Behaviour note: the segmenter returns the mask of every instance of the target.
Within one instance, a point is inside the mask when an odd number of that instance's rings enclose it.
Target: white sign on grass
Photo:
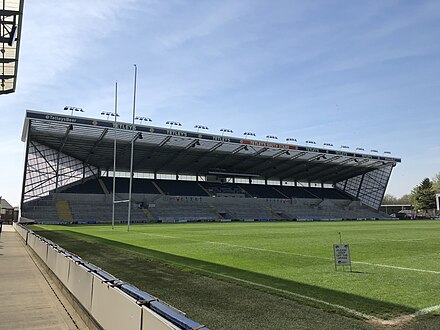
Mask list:
[[[351,261],[350,257],[349,244],[334,244],[334,252],[335,266],[351,266]]]

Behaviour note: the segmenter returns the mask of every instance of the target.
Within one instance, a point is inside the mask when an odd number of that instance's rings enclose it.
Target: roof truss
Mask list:
[[[3,0],[0,4],[0,94],[7,94],[15,91],[18,65],[18,61],[21,33],[23,6],[23,0]]]
[[[372,171],[384,165],[390,165],[400,161],[400,159],[379,156],[356,154],[330,150],[272,143],[267,141],[256,141],[167,129],[141,125],[134,126],[123,123],[115,123],[94,119],[28,111],[25,127],[29,127],[29,133],[23,135],[24,140],[29,139],[64,153],[94,167],[109,170],[113,168],[113,152],[115,139],[117,144],[117,154],[116,171],[129,171],[131,143],[134,139],[134,172],[192,175],[207,175],[214,172],[220,176],[235,173],[237,177],[256,177],[273,180],[322,182],[326,183],[337,182]]]

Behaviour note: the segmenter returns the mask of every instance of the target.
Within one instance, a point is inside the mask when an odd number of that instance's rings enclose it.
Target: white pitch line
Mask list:
[[[419,272],[436,274],[440,274],[440,271],[429,270],[412,268],[396,266],[391,265],[379,264],[372,263],[359,261],[353,261],[353,263],[360,264],[375,266],[380,267],[396,269],[402,270],[413,271]]]
[[[334,304],[326,301],[293,292],[246,280],[238,278],[228,275],[210,271],[205,269],[192,266],[189,265],[167,260],[167,262],[184,267],[190,268],[198,271],[207,273],[216,276],[227,278],[236,281],[279,292],[303,299],[326,305],[346,312],[355,316],[369,320],[381,320],[380,318],[360,312],[338,304]],[[182,239],[199,242],[203,242],[213,244],[224,245],[248,249],[265,251],[284,254],[288,254],[306,257],[317,258],[329,260],[334,260],[330,258],[286,252],[259,248],[248,247],[226,243],[201,240],[164,235],[148,233],[141,233],[146,235],[163,237],[175,239]],[[375,266],[400,269],[403,270],[407,270],[440,274],[440,272],[436,271],[425,270],[401,267],[363,262],[353,262],[357,263]],[[440,309],[440,305],[435,305],[423,309],[409,315],[411,317],[416,317],[424,315],[434,311]],[[132,252],[142,255],[142,253],[126,249]]]
[[[427,240],[423,238],[419,238],[421,239],[408,239],[392,240],[382,240],[380,241],[385,241],[400,242],[405,242],[418,241]]]
[[[326,260],[333,260],[333,258],[324,257],[290,252],[274,250],[254,247],[244,246],[222,242],[218,242],[202,240],[187,238],[164,235],[159,234],[147,233],[142,232],[142,234],[152,236],[156,236],[175,239],[180,239],[217,245],[222,245],[239,248],[260,251],[282,254],[293,255],[302,257],[319,259]],[[400,270],[411,271],[426,273],[436,274],[440,274],[440,271],[429,270],[413,268],[404,267],[391,265],[381,264],[372,263],[360,261],[352,261],[353,264],[360,264],[378,267],[388,268]]]
[[[274,250],[254,247],[244,246],[233,244],[223,242],[219,242],[203,240],[193,239],[189,238],[177,237],[166,235],[147,233],[141,233],[146,235],[163,237],[167,238],[180,239],[197,242],[207,243],[215,245],[221,245],[239,248],[259,251],[276,253],[281,254],[294,255],[298,256],[318,259],[329,260],[333,260],[332,258],[310,255],[296,253],[284,251]]]
[[[415,317],[424,315],[434,311],[440,309],[440,305],[436,305],[434,306],[428,307],[418,311],[412,314],[410,315],[414,317]]]
[[[238,278],[232,276],[214,272],[186,265],[182,265],[201,271],[204,271],[213,275],[223,277],[255,286],[275,291],[293,296],[299,298],[315,302],[329,306],[333,308],[339,309],[344,311],[355,316],[370,320],[378,319],[376,317],[366,314],[360,312],[338,304],[335,304],[322,300],[308,296],[289,291],[254,282]]]
[[[426,240],[426,238],[416,238],[410,239],[412,238],[406,239],[395,239],[393,240],[389,239],[385,239],[369,238],[365,238],[365,237],[361,239],[363,240],[379,242],[390,242],[388,241],[397,242],[404,242],[419,241]]]
[[[273,287],[266,285],[239,278],[232,276],[211,271],[186,264],[168,260],[166,262],[183,267],[190,268],[202,272],[207,273],[216,277],[221,277],[255,286],[289,295],[306,300],[312,301],[317,303],[326,305],[336,309],[338,309],[355,316],[366,319],[371,320],[378,320],[378,318],[371,315],[365,314],[350,308],[337,304],[335,304],[319,299],[304,295],[290,291]],[[127,248],[121,248],[123,249],[143,256],[145,255],[139,252],[133,251]]]

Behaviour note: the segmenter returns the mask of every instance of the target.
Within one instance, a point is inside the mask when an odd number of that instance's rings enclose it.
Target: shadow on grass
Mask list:
[[[303,302],[308,305],[318,307],[322,309],[335,311],[341,314],[345,314],[344,310],[301,297],[299,295],[346,307],[365,314],[383,318],[391,318],[399,315],[415,313],[415,309],[400,305],[373,299],[361,296],[302,283],[231,267],[167,253],[127,244],[90,235],[67,231],[43,230],[32,228],[39,234],[55,242],[61,246],[104,269],[112,273],[119,267],[130,268],[130,274],[139,274],[145,271],[145,266],[141,262],[136,265],[131,264],[123,265],[124,261],[130,254],[167,265],[175,268],[220,280],[263,291],[292,300]],[[130,279],[120,278],[129,282]],[[99,259],[95,256],[99,254]]]
[[[369,274],[371,273],[367,272],[352,270],[354,271],[351,271],[351,273],[360,274]]]

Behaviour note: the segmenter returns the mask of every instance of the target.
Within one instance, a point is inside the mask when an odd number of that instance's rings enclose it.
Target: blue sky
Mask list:
[[[425,177],[432,177],[440,171],[440,2],[434,1],[191,1],[82,0],[71,1],[40,0],[25,2],[22,40],[16,94],[0,96],[1,129],[0,170],[1,180],[0,193],[14,205],[18,205],[21,189],[25,146],[20,140],[25,110],[30,109],[62,113],[65,105],[82,107],[87,117],[100,117],[100,111],[113,109],[115,80],[119,85],[119,110],[123,121],[131,121],[133,64],[138,66],[137,114],[153,118],[153,125],[163,126],[166,120],[180,121],[188,131],[196,124],[207,125],[213,134],[223,127],[234,129],[234,135],[239,136],[245,131],[254,131],[264,141],[266,134],[277,135],[280,141],[292,136],[299,141],[314,140],[318,145],[324,142],[389,152],[402,159],[393,172],[387,192],[399,197],[407,193]]]

